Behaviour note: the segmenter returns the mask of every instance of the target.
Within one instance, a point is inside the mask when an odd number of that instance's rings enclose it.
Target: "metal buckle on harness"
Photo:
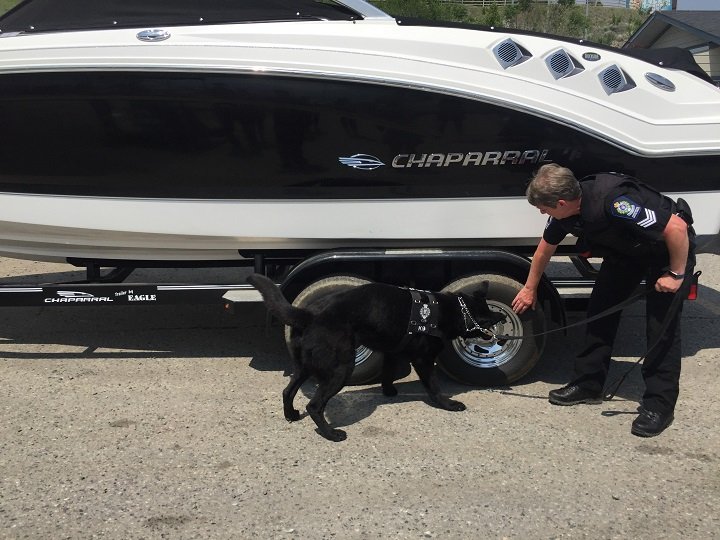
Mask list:
[[[486,338],[496,339],[494,332],[485,328],[481,326],[475,321],[465,303],[463,299],[459,296],[457,296],[466,329],[468,333],[473,331],[478,330],[484,334]],[[471,328],[468,324],[468,319],[473,325]]]

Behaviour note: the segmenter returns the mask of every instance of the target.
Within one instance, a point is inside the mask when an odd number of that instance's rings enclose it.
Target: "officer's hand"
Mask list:
[[[535,309],[536,301],[536,295],[535,291],[527,288],[528,287],[523,287],[512,302],[512,309],[518,314],[522,314],[529,308]]]
[[[655,287],[655,291],[660,292],[675,293],[679,289],[682,284],[684,280],[682,279],[676,279],[671,276],[664,274],[656,281]]]

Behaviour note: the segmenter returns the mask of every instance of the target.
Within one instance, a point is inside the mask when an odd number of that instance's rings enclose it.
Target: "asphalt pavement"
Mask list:
[[[573,353],[580,348],[582,328],[552,336],[540,364],[528,377],[509,388],[477,389],[441,379],[446,392],[468,405],[465,412],[447,412],[430,406],[414,373],[399,383],[397,398],[384,397],[377,386],[349,387],[331,401],[327,413],[332,424],[348,431],[348,440],[334,444],[320,437],[308,416],[292,424],[284,420],[280,401],[289,366],[280,326],[268,326],[262,305],[246,304],[232,317],[217,306],[167,306],[0,308],[0,538],[226,539],[282,539],[467,538],[720,539],[720,255],[701,255],[700,299],[686,304],[683,321],[684,366],[675,423],[659,437],[645,440],[629,434],[644,384],[635,369],[614,400],[601,404],[558,408],[547,403],[547,392],[571,378]],[[624,313],[611,379],[624,372],[645,349],[643,309],[637,304]],[[68,275],[65,266],[0,259],[0,282],[49,282]],[[300,410],[314,387],[308,383],[297,397]]]

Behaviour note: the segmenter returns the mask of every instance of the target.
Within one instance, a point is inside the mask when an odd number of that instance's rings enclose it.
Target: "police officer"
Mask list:
[[[678,205],[655,190],[627,176],[612,173],[598,174],[578,182],[570,170],[555,164],[546,164],[539,169],[527,188],[527,201],[549,217],[545,230],[533,257],[527,281],[511,304],[515,312],[521,313],[535,306],[539,281],[557,246],[569,233],[579,237],[578,243],[590,248],[593,256],[601,256],[603,260],[589,301],[588,318],[622,302],[629,297],[644,278],[650,290],[646,299],[646,338],[649,346],[656,342],[675,295],[685,281],[690,279],[694,264],[692,220],[688,206],[677,216]],[[636,436],[649,437],[658,435],[672,423],[679,390],[681,359],[680,315],[682,304],[679,298],[664,336],[649,352],[641,369],[646,388],[638,414],[630,431]],[[570,405],[601,402],[613,345],[620,319],[620,311],[586,324],[585,347],[575,360],[575,377],[568,385],[549,392],[549,402],[556,405]]]

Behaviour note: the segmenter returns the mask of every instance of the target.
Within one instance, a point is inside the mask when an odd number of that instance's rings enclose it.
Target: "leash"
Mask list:
[[[671,321],[675,316],[685,298],[692,293],[696,296],[698,283],[701,271],[694,272],[696,263],[695,248],[695,241],[696,235],[692,226],[694,222],[691,209],[684,199],[679,198],[675,204],[675,214],[687,223],[688,231],[688,256],[684,270],[685,276],[692,275],[692,279],[685,279],[676,293],[667,311],[654,343],[633,364],[618,380],[613,390],[603,396],[603,401],[609,401],[613,399],[626,378],[641,362],[649,357],[660,343],[666,338],[665,333]]]
[[[653,290],[646,290],[636,294],[613,306],[595,315],[572,324],[527,336],[523,336],[499,334],[495,334],[488,331],[491,336],[498,341],[517,340],[533,338],[561,331],[586,324],[602,318],[616,312],[624,309],[635,302],[650,294]]]
[[[612,400],[627,377],[641,362],[649,357],[666,336],[664,335],[682,302],[690,290],[698,281],[702,271],[698,271],[692,274],[692,279],[686,279],[675,294],[657,334],[657,338],[644,354],[637,359],[629,369],[614,383],[609,386],[615,388],[603,396],[604,401]],[[579,326],[602,318],[621,310],[653,292],[653,289],[647,289],[593,316],[572,324],[528,336],[516,336],[496,334],[486,329],[482,329],[498,341],[523,339],[537,337]],[[694,265],[688,265],[688,275]]]
[[[688,295],[688,291],[697,280],[702,273],[700,270],[692,274],[692,279],[686,280],[676,292],[658,333],[658,337],[642,356],[637,359],[629,369],[618,379],[614,389],[603,396],[603,401],[609,401],[613,399],[626,378],[640,363],[653,353],[656,347],[666,338],[665,333],[685,297]]]

